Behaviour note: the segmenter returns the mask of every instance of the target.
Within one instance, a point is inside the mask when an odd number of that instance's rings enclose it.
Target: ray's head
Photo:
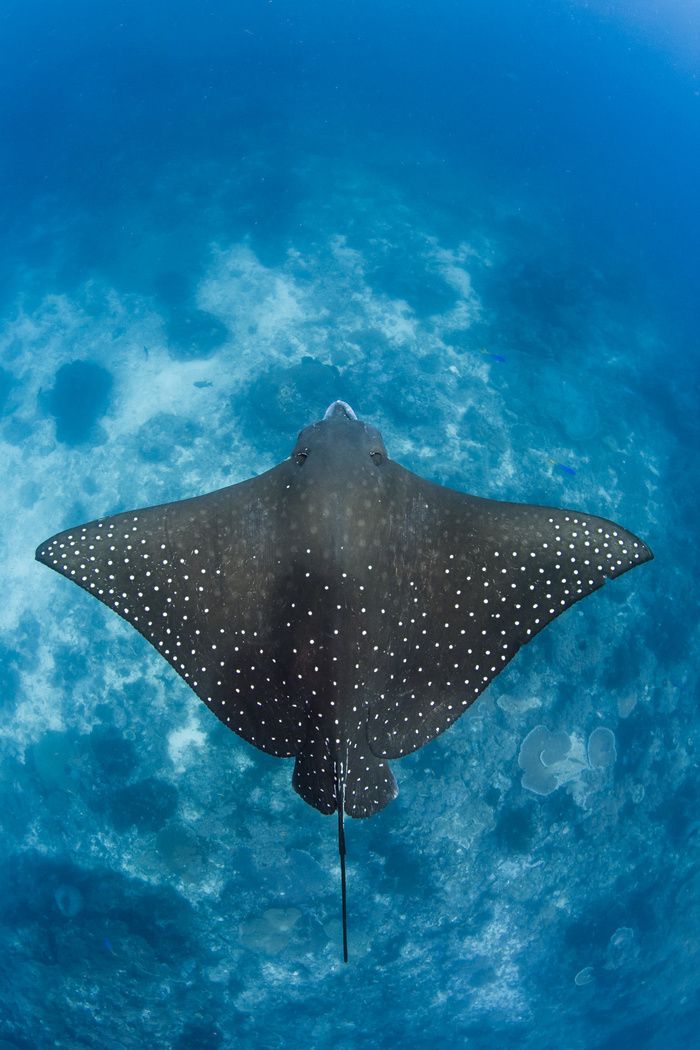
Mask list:
[[[344,401],[336,400],[326,410],[323,419],[303,429],[300,433],[291,455],[292,460],[298,467],[313,471],[329,469],[336,470],[353,467],[368,471],[379,471],[388,458],[385,446],[380,433],[377,429],[359,420],[351,407]]]

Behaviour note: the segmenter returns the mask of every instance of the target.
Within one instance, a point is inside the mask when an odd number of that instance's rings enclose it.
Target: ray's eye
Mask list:
[[[370,457],[376,465],[380,465],[383,461],[383,455],[380,451],[375,449],[370,452]]]
[[[302,465],[308,457],[309,452],[307,448],[305,448],[300,450],[295,453],[295,461],[298,465]]]

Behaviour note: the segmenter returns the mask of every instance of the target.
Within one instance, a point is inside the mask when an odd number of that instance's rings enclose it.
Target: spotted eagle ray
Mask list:
[[[417,476],[389,458],[379,430],[359,420],[347,402],[334,401],[322,419],[301,431],[290,458],[262,475],[206,495],[102,518],[60,533],[39,546],[35,557],[82,587],[134,626],[161,654],[222,722],[244,739],[270,755],[295,758],[292,784],[304,801],[326,815],[337,812],[344,960],[348,959],[344,816],[371,817],[398,795],[389,761],[409,754],[450,728],[524,645],[558,615],[609,580],[654,557],[646,544],[615,523],[582,512],[484,499],[443,487]]]

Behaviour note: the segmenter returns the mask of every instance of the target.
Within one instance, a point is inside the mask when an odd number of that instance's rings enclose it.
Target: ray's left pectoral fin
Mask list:
[[[368,729],[369,746],[379,758],[398,758],[415,750],[448,728],[476,699],[522,647],[561,613],[611,579],[654,557],[642,540],[609,520],[572,511],[463,497],[447,499],[432,529],[440,541],[422,561],[416,551],[409,573],[416,612],[407,624],[402,618],[402,637],[392,650],[393,660],[384,694],[371,707]]]
[[[217,613],[210,613],[221,605],[220,568],[210,542],[210,512],[205,499],[200,507],[193,500],[127,512],[99,519],[63,532],[48,540],[37,549],[36,558],[80,586],[138,630],[201,698],[208,702],[214,660],[206,658],[216,654]]]
[[[135,627],[168,662],[223,723],[260,749],[278,756],[295,755],[306,732],[298,705],[288,695],[283,671],[276,660],[267,612],[278,582],[274,557],[279,467],[258,478],[204,496],[111,516],[62,532],[38,546],[36,558],[79,585]]]

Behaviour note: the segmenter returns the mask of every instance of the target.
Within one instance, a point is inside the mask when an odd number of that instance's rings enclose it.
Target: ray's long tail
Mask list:
[[[344,771],[341,764],[337,778],[337,801],[338,823],[338,848],[340,864],[341,878],[342,929],[343,945],[343,962],[348,963],[347,914],[346,869],[346,848],[344,826]]]

